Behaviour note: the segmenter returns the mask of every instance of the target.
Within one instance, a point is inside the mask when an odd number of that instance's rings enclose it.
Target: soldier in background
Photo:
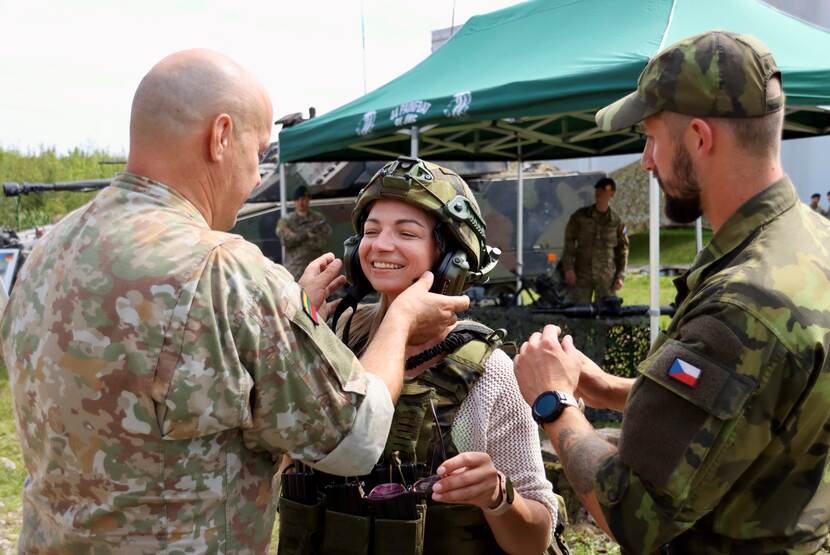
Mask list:
[[[532,335],[514,361],[521,391],[560,456],[567,479],[594,518],[629,553],[705,554],[746,553],[828,553],[830,525],[830,414],[827,393],[830,389],[830,224],[801,203],[779,160],[785,108],[780,73],[768,49],[754,37],[715,31],[684,39],[659,53],[644,69],[635,92],[598,112],[597,125],[604,131],[617,131],[641,124],[646,137],[642,168],[654,172],[664,193],[666,216],[686,224],[705,214],[716,233],[688,272],[676,280],[678,308],[667,330],[656,339],[635,380],[608,375],[576,349],[569,335],[560,340],[560,330],[552,325]],[[575,394],[592,407],[625,410],[618,448],[602,439],[573,404]]]
[[[819,203],[821,197],[819,193],[815,193],[811,195],[810,200],[809,207],[814,211],[824,216],[827,216],[828,212],[821,208]]]
[[[606,177],[600,179],[595,185],[595,204],[580,209],[573,213],[566,226],[564,251],[562,257],[562,268],[566,284],[570,287],[569,295],[571,302],[578,304],[598,302],[622,288],[627,261],[629,244],[624,223],[608,204],[616,192],[616,185],[613,179]]]
[[[240,207],[259,181],[258,155],[268,147],[273,109],[264,87],[248,72],[217,52],[193,50],[170,55],[149,71],[137,89],[132,107],[127,168],[89,203],[68,215],[36,245],[22,272],[0,322],[0,341],[9,374],[23,457],[29,474],[22,492],[23,517],[19,553],[265,553],[270,540],[276,506],[272,486],[276,463],[284,454],[324,471],[348,476],[368,472],[380,456],[403,380],[405,347],[454,324],[456,312],[467,308],[468,299],[427,293],[433,281],[428,271],[399,296],[360,361],[326,327],[327,298],[343,265],[330,253],[315,260],[297,285],[288,273],[239,236],[229,233]]]
[[[278,221],[276,228],[276,232],[285,248],[285,257],[282,263],[295,279],[299,279],[308,264],[324,252],[325,245],[333,230],[321,213],[310,209],[310,195],[306,186],[299,186],[295,192],[294,197],[294,211]]]

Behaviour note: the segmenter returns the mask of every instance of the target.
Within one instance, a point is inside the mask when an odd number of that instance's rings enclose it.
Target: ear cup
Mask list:
[[[363,272],[360,264],[359,253],[359,246],[363,235],[357,234],[349,237],[344,242],[344,254],[343,259],[345,275],[349,284],[350,284],[356,297],[361,298],[374,290]]]
[[[431,290],[433,292],[446,295],[458,295],[464,290],[470,270],[470,266],[468,261],[466,252],[461,249],[447,252],[438,263],[434,271],[434,281]]]

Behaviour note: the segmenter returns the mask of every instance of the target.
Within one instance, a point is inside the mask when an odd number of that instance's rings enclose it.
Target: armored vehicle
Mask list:
[[[593,185],[604,173],[563,173],[541,164],[525,164],[524,195],[523,279],[527,282],[553,268],[562,252],[565,226],[570,215],[574,210],[593,202]],[[487,285],[489,295],[514,292],[516,280],[517,184],[515,164],[504,162],[464,163],[446,164],[465,178],[476,196],[487,224],[488,242],[502,250],[500,262]],[[343,241],[352,234],[351,213],[358,192],[381,166],[383,162],[323,162],[289,165],[286,172],[286,190],[290,193],[300,185],[306,185],[314,196],[310,206],[322,213],[334,230],[325,248],[340,256],[343,251]],[[279,193],[278,148],[273,144],[263,157],[260,167],[262,182],[239,213],[236,226],[231,230],[259,246],[265,255],[276,262],[281,262],[282,248],[275,231],[280,214]],[[109,184],[109,178],[48,184],[38,183],[8,183],[4,185],[5,196],[13,196],[50,191],[89,191],[102,188]],[[293,209],[293,202],[288,202],[289,211]]]
[[[593,186],[603,173],[564,173],[531,166],[526,169],[523,181],[524,195],[523,280],[529,280],[553,268],[561,255],[564,243],[564,231],[568,218],[574,210],[593,202]],[[488,243],[501,249],[501,259],[487,286],[488,296],[504,292],[514,292],[516,280],[517,186],[516,171],[505,163],[482,164],[466,163],[462,164],[447,164],[463,176],[474,192],[487,225]],[[309,164],[290,171],[286,176],[288,193],[300,185],[306,185],[312,193],[311,207],[323,214],[334,230],[325,248],[340,256],[343,251],[343,241],[354,233],[351,224],[351,213],[358,191],[382,164],[349,162]],[[281,245],[275,231],[280,214],[278,177],[263,176],[263,184],[239,213],[236,226],[232,230],[258,245],[265,255],[278,263],[281,259]],[[293,209],[293,202],[288,202],[289,211]]]

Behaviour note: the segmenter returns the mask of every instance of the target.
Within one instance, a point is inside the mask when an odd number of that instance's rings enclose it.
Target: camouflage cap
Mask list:
[[[423,160],[401,156],[396,160],[388,163],[376,173],[359,194],[352,216],[352,222],[356,232],[361,233],[371,203],[381,198],[396,199],[418,207],[435,216],[439,221],[444,223],[450,233],[470,257],[471,268],[475,271],[490,262],[486,244],[486,226],[477,202],[469,187],[459,175],[451,170]]]
[[[768,83],[773,76],[780,76],[780,72],[768,48],[759,40],[749,35],[717,31],[711,31],[684,39],[666,48],[649,62],[640,76],[636,91],[597,112],[596,119],[598,127],[605,131],[615,131],[630,127],[650,116],[664,110],[692,116],[741,118],[762,116],[780,110],[784,104],[783,93],[770,98],[768,94]]]

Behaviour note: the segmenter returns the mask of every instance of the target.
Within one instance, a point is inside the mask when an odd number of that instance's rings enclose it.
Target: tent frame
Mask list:
[[[522,286],[523,250],[523,162],[527,159],[536,159],[549,145],[572,151],[583,157],[613,155],[618,150],[642,139],[640,133],[633,129],[620,132],[602,132],[594,123],[594,110],[558,114],[441,125],[433,124],[400,129],[391,135],[355,142],[348,147],[362,153],[395,159],[401,152],[388,147],[409,139],[409,154],[413,157],[435,158],[447,153],[461,151],[471,155],[482,154],[517,162],[517,205],[516,292],[520,292]],[[659,235],[660,193],[657,181],[651,174],[649,181],[650,213],[649,217],[650,255],[649,260],[650,282],[650,335],[653,343],[659,330]],[[783,130],[813,136],[830,134],[830,127],[816,127],[792,121],[789,116],[802,112],[828,113],[828,107],[788,106]],[[285,181],[286,162],[279,165],[280,179],[281,217],[288,215]],[[618,141],[600,148],[585,143],[610,136],[619,137]],[[568,118],[581,122],[590,122],[592,126],[567,133]],[[696,247],[698,252],[703,248],[701,219],[695,222]],[[557,121],[561,123],[564,132],[556,135],[539,130]],[[483,139],[479,133],[485,129],[491,136]]]

